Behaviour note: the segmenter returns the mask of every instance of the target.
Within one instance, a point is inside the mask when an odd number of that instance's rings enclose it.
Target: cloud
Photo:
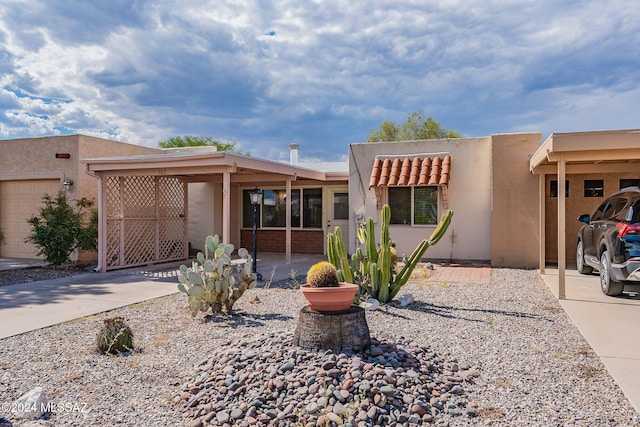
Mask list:
[[[546,134],[556,131],[637,127],[634,101],[637,97],[639,58],[632,52],[640,41],[640,10],[621,0],[606,2],[485,0],[416,2],[334,0],[314,3],[290,1],[182,1],[118,0],[102,2],[30,0],[26,3],[10,0],[0,5],[0,134],[6,138],[66,133],[87,133],[152,146],[172,136],[190,134],[234,141],[255,156],[274,159],[288,159],[287,145],[292,142],[300,143],[301,157],[333,160],[347,152],[348,143],[362,141],[385,120],[404,121],[411,112],[423,110],[447,127],[473,137],[505,132],[536,131]]]

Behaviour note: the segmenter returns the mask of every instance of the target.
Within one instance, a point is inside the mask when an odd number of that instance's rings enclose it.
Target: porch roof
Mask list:
[[[81,163],[85,165],[86,172],[106,176],[121,176],[158,175],[179,176],[187,181],[193,182],[202,181],[212,181],[211,175],[230,174],[231,182],[265,183],[302,180],[309,180],[325,182],[338,181],[346,181],[348,177],[348,171],[341,172],[316,170],[291,164],[268,160],[259,159],[227,152],[213,152],[190,152],[168,153],[120,157],[90,158],[82,159]]]
[[[532,156],[530,160],[530,171],[535,174],[555,174],[557,170],[557,164],[561,158],[566,165],[566,173],[595,173],[618,172],[625,170],[637,171],[640,163],[640,130],[634,129],[632,130],[598,131],[585,132],[555,133],[551,134]]]

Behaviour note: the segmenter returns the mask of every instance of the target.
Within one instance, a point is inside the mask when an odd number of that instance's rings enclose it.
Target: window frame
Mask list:
[[[297,212],[298,216],[297,221],[294,221],[296,211],[292,202],[291,216],[292,230],[322,230],[322,218],[319,225],[314,227],[305,226],[303,203],[304,203],[305,191],[313,190],[318,191],[321,199],[321,214],[324,208],[324,187],[310,186],[312,187],[297,187],[291,189],[292,197],[295,201],[294,193],[298,192],[298,208]],[[241,188],[242,229],[248,229],[253,227],[252,214],[253,216],[253,206],[246,195],[253,188]],[[257,222],[257,229],[268,230],[285,230],[287,226],[264,226],[264,213],[265,199],[264,194],[260,204],[258,207]],[[276,186],[268,188],[263,188],[262,191],[281,191],[286,189],[283,187]],[[246,222],[251,216],[251,224],[247,226]]]
[[[432,227],[437,226],[441,209],[440,204],[441,194],[440,196],[439,186],[401,186],[395,187],[391,186],[387,188],[387,202],[391,208],[391,221],[390,226],[419,227]],[[435,194],[435,201],[434,205],[436,210],[433,219],[433,223],[416,223],[416,189],[431,189],[431,195]],[[396,209],[394,209],[394,204],[392,204],[392,200],[394,197],[389,194],[395,191],[409,191],[409,198],[410,202],[409,211],[409,222],[394,222],[394,210],[398,213],[397,205],[395,205]],[[407,210],[404,207],[402,211]],[[404,214],[403,217],[407,214]]]

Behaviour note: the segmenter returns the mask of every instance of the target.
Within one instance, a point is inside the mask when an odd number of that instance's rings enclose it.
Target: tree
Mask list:
[[[237,143],[233,142],[221,142],[210,137],[203,137],[187,135],[183,137],[179,136],[170,138],[166,141],[162,141],[158,144],[160,148],[180,148],[185,147],[208,146],[213,146],[217,148],[217,151],[226,152],[231,152],[243,155],[250,156],[250,152],[243,152],[237,148]]]
[[[447,138],[459,138],[463,136],[456,131],[446,129],[438,122],[431,117],[425,117],[424,112],[420,111],[410,114],[405,123],[397,124],[390,121],[386,121],[381,124],[379,129],[370,133],[367,139],[368,142],[382,142],[412,140],[438,139]]]
[[[76,202],[76,209],[69,205],[63,193],[59,193],[56,198],[45,194],[42,199],[44,205],[39,210],[39,215],[31,216],[27,221],[30,225],[31,230],[25,241],[34,244],[38,255],[43,255],[45,260],[51,265],[60,265],[68,261],[72,252],[77,249],[82,250],[95,250],[97,246],[97,221],[98,217],[96,209],[90,210],[94,203],[91,199],[82,198]]]

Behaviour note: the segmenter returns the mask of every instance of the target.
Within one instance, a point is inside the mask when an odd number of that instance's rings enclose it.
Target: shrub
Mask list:
[[[31,229],[25,241],[35,245],[37,255],[42,255],[47,263],[51,265],[60,265],[68,261],[72,252],[77,249],[84,250],[95,250],[97,246],[97,210],[88,211],[93,205],[94,201],[84,198],[76,201],[76,209],[69,205],[63,193],[59,193],[55,198],[45,194],[42,199],[44,205],[39,210],[39,215],[35,215],[27,219]]]

